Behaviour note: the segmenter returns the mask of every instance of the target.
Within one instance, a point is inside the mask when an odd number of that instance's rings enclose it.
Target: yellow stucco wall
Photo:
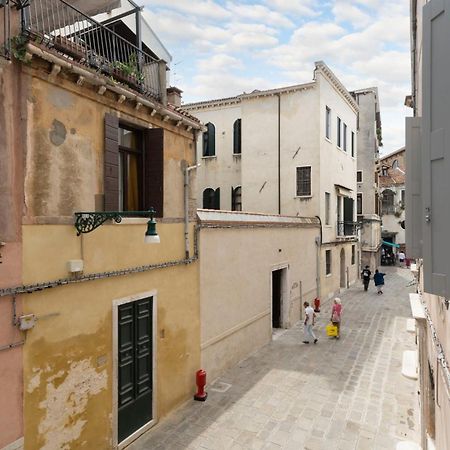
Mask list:
[[[22,283],[32,284],[70,277],[67,268],[68,260],[83,259],[85,275],[180,260],[185,257],[183,219],[184,214],[183,167],[195,163],[194,132],[163,119],[158,115],[152,117],[148,108],[135,109],[133,102],[118,103],[116,96],[109,91],[100,96],[92,86],[75,84],[76,79],[62,73],[55,79],[48,76],[46,63],[34,61],[22,70],[24,102],[23,125],[26,134],[23,243],[22,262],[23,266]],[[39,318],[34,328],[26,332],[26,342],[23,348],[24,374],[24,433],[26,449],[111,449],[115,431],[113,397],[114,376],[113,319],[113,301],[155,290],[157,298],[156,350],[156,416],[158,420],[195,392],[195,371],[200,367],[200,350],[198,262],[156,270],[66,285],[20,296],[25,314],[34,314]],[[158,219],[157,230],[162,242],[156,246],[143,243],[147,219],[124,219],[121,224],[106,223],[90,234],[78,236],[72,223],[74,211],[91,211],[101,209],[103,189],[104,119],[106,112],[118,115],[121,121],[143,128],[164,127],[164,221]],[[192,252],[193,226],[191,222],[190,239]]]
[[[25,314],[32,313],[37,315],[38,321],[35,327],[27,333],[24,350],[25,449],[86,448],[106,449],[111,447],[113,431],[113,330],[112,313],[114,300],[153,290],[157,291],[157,335],[156,382],[157,416],[161,417],[190,396],[195,390],[195,373],[200,363],[198,263],[58,287],[23,296]],[[181,224],[158,224],[158,232],[161,237],[161,245],[146,245],[142,242],[144,231],[143,225],[130,225],[104,226],[85,236],[84,255],[89,274],[107,268],[114,269],[183,258],[183,229]],[[79,237],[75,237],[72,226],[24,225],[24,279],[29,283],[68,275],[65,266],[67,258],[79,258]]]

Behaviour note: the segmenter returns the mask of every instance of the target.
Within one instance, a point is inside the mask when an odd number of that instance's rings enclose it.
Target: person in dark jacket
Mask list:
[[[369,290],[368,289],[369,284],[370,280],[371,272],[368,265],[367,264],[361,274],[365,291]]]
[[[374,278],[374,282],[377,289],[377,294],[383,294],[383,291],[382,291],[384,284],[384,279],[385,273],[382,273],[377,270],[379,269],[375,270]]]

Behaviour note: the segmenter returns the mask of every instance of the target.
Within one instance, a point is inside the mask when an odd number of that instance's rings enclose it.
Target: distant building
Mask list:
[[[361,227],[361,266],[369,265],[374,270],[380,263],[381,233],[381,223],[379,207],[379,187],[378,182],[379,148],[382,144],[382,135],[380,105],[377,87],[373,87],[352,92],[359,107],[357,144],[358,149],[357,160],[357,217]]]
[[[395,244],[395,249],[405,251],[405,208],[406,204],[405,189],[405,177],[406,173],[405,162],[405,148],[403,148],[384,156],[380,160],[380,169],[379,184],[380,188],[382,224],[382,238],[385,243],[384,246],[388,249],[394,248],[388,244]]]
[[[319,263],[322,296],[328,296],[356,281],[358,269],[358,254],[356,218],[357,120],[358,104],[326,64],[319,62],[315,66],[313,82],[263,91],[257,90],[234,97],[207,101],[184,105],[184,110],[194,114],[206,125],[207,131],[198,143],[198,159],[202,165],[198,172],[198,199],[200,208],[255,212],[307,217],[320,217],[322,228]]]

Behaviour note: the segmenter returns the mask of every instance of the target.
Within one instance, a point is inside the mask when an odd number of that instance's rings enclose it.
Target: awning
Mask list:
[[[383,239],[382,244],[385,245],[390,246],[396,248],[400,248],[400,246],[401,245],[397,244],[391,242],[385,241]]]

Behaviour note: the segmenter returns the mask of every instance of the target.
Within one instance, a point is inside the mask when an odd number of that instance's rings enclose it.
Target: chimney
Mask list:
[[[180,107],[181,105],[181,100],[182,96],[181,95],[183,91],[177,88],[177,87],[172,86],[167,89],[167,99],[168,103],[174,105],[172,106]]]

